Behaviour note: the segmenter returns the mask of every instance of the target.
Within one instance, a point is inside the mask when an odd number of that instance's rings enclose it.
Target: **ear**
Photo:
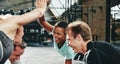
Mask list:
[[[76,39],[80,41],[81,39],[82,41],[82,38],[80,34],[78,34],[76,38]]]

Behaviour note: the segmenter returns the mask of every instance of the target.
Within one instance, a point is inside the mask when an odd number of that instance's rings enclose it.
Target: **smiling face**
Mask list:
[[[80,21],[75,21],[77,22],[73,22],[68,25],[66,31],[68,36],[69,44],[74,50],[75,52],[82,53],[84,54],[87,50],[87,43],[92,40],[91,31],[90,27],[84,22]]]
[[[82,50],[83,48],[82,49],[84,42],[83,44],[82,40],[79,39],[79,37],[78,35],[75,39],[73,36],[71,31],[69,31],[71,30],[67,31],[67,38],[69,42],[69,46],[71,46],[73,48],[74,52],[78,53],[82,53],[84,51]]]
[[[56,43],[63,43],[67,40],[66,39],[65,29],[60,27],[55,27],[53,32],[53,36],[55,40]]]

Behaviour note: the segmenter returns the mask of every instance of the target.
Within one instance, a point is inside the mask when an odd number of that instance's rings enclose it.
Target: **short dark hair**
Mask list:
[[[66,29],[68,24],[68,23],[64,21],[60,21],[55,24],[56,27],[60,27]]]

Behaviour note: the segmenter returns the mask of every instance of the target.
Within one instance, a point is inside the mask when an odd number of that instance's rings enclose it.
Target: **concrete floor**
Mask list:
[[[45,45],[33,44],[28,44],[30,45],[26,47],[28,48],[26,48],[24,53],[21,57],[22,64],[64,64],[64,57],[58,54],[58,52],[53,48],[53,44],[46,45],[45,43]],[[71,64],[83,64],[85,63],[81,63],[83,62],[73,60],[73,63]]]
[[[63,57],[57,53],[53,47],[47,47],[49,46],[44,47],[38,46],[28,46],[25,50],[24,54],[21,56],[21,60],[23,64],[64,64],[64,57]],[[79,63],[75,61],[73,64],[81,64]]]
[[[54,52],[56,51],[52,48],[54,47],[28,47],[25,49],[25,53],[21,56],[21,61],[25,64],[60,64],[58,63],[63,64],[64,64],[64,58],[58,54],[56,53],[58,52]]]

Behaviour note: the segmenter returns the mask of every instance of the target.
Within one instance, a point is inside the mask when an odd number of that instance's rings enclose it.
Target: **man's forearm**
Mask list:
[[[65,62],[65,64],[72,64],[72,59],[66,59]]]
[[[8,20],[13,21],[18,23],[18,25],[22,25],[21,26],[29,23],[33,21],[38,18],[43,16],[46,10],[47,6],[47,0],[36,0],[36,8],[33,10],[29,12],[22,15],[14,16],[15,17]]]
[[[52,25],[45,20],[44,16],[43,16],[39,18],[38,19],[38,23],[43,27],[49,32],[52,32],[53,28],[53,25]]]

